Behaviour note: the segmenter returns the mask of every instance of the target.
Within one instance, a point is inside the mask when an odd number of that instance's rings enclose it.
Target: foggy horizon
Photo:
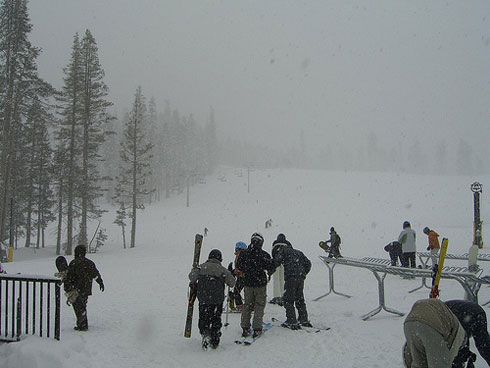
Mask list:
[[[448,151],[455,151],[460,138],[470,144],[477,159],[484,162],[490,151],[486,142],[490,134],[490,66],[490,3],[479,1],[467,3],[444,1],[421,2],[381,1],[372,4],[355,0],[338,2],[254,1],[231,3],[223,1],[192,2],[156,1],[117,1],[30,0],[28,5],[33,31],[29,34],[32,44],[43,49],[38,61],[39,75],[58,89],[62,84],[63,69],[68,64],[74,33],[83,34],[88,28],[96,39],[110,99],[119,118],[130,109],[136,88],[140,85],[147,99],[154,97],[159,111],[163,111],[165,101],[185,115],[192,114],[201,126],[205,123],[212,105],[219,136],[275,147],[299,149],[302,130],[307,152],[314,155],[326,146],[347,149],[365,144],[367,135],[374,134],[379,146],[387,150],[404,145],[405,150],[416,141],[424,148],[445,141]]]

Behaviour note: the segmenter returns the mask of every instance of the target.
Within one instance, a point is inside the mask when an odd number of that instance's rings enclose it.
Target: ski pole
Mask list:
[[[230,297],[230,288],[228,285],[228,292],[226,300],[225,318],[225,322],[224,326],[227,327],[229,325],[228,320],[229,309]]]

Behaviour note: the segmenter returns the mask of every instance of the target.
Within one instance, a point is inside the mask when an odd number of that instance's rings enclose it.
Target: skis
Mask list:
[[[448,238],[443,238],[441,246],[439,260],[438,264],[433,266],[432,275],[432,288],[429,295],[430,298],[437,298],[439,295],[439,284],[446,254],[448,245]]]
[[[263,326],[261,334],[255,337],[249,336],[245,337],[241,339],[235,340],[235,343],[241,345],[246,345],[246,346],[250,345],[256,341],[258,339],[263,336],[266,332],[267,331],[274,326],[271,322],[267,323]]]
[[[313,327],[300,326],[296,329],[294,329],[282,324],[280,324],[281,327],[289,329],[296,331],[303,331],[307,333],[318,333],[322,331],[327,331],[331,329],[330,327],[321,327],[311,326]],[[278,322],[280,321],[273,317],[272,320],[274,322]]]
[[[184,337],[189,338],[191,337],[192,323],[194,303],[197,295],[196,285],[193,283],[189,283],[189,292],[187,312],[185,328]],[[195,234],[195,243],[193,263],[192,267],[194,268],[198,267],[202,243],[203,236],[199,234]]]

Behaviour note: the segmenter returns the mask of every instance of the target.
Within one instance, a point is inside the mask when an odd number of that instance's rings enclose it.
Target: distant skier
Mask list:
[[[235,280],[231,272],[221,265],[222,259],[221,251],[217,249],[212,249],[206,262],[191,270],[189,277],[191,283],[196,283],[197,291],[197,298],[199,301],[199,329],[202,336],[202,346],[205,350],[209,345],[213,349],[217,348],[219,344],[221,334],[220,330],[222,326],[221,318],[225,296],[225,284],[232,288],[235,284]]]
[[[243,299],[241,293],[244,287],[244,278],[242,272],[236,268],[236,263],[241,251],[247,248],[246,242],[238,241],[235,246],[235,259],[234,263],[229,263],[228,270],[233,274],[236,279],[235,285],[229,296],[230,298],[230,309],[233,311],[242,312],[243,308]]]
[[[282,299],[284,292],[284,266],[280,263],[273,275],[273,297],[269,302],[273,304],[283,305]],[[286,239],[285,235],[281,233],[282,234],[278,234],[277,239],[273,241],[272,248],[272,258],[275,259],[277,255],[284,245],[291,244]]]
[[[384,247],[385,251],[389,252],[390,257],[392,266],[396,266],[398,265],[397,261],[399,260],[400,262],[400,266],[403,265],[403,259],[402,246],[400,242],[396,241],[392,241]]]
[[[284,289],[284,294],[282,299],[286,312],[286,320],[281,326],[296,330],[301,328],[301,325],[307,327],[313,327],[308,319],[308,315],[303,291],[305,278],[311,269],[311,261],[305,256],[303,252],[293,248],[291,244],[284,238],[285,242],[280,249],[275,255],[274,259],[275,265],[284,265],[284,276],[285,280]],[[296,318],[295,305],[298,312],[298,318]]]
[[[425,227],[422,232],[428,236],[428,245],[427,250],[430,251],[431,255],[432,265],[433,266],[438,263],[438,255],[440,248],[440,244],[438,239],[439,235],[435,231],[430,229],[429,227]]]
[[[64,286],[65,291],[68,292],[74,289],[78,292],[78,296],[72,304],[77,319],[75,329],[79,331],[84,331],[88,330],[87,307],[88,296],[92,295],[92,281],[94,278],[99,285],[101,291],[104,292],[104,284],[100,274],[93,261],[85,258],[86,252],[86,247],[83,245],[77,245],[74,251],[76,257],[70,262],[67,274],[65,279]]]
[[[411,227],[410,223],[406,220],[403,224],[403,229],[399,235],[398,240],[402,245],[403,261],[402,266],[407,267],[416,268],[416,233]]]
[[[323,249],[329,254],[328,257],[330,258],[334,257],[335,258],[342,258],[342,255],[340,253],[340,249],[341,239],[337,232],[335,231],[334,227],[330,227],[330,239],[326,241],[319,242],[319,246]],[[328,246],[328,243],[330,243],[330,246]]]
[[[490,366],[490,339],[487,328],[487,318],[486,313],[482,307],[476,303],[463,300],[452,300],[444,302],[457,318],[464,329],[468,338],[468,340],[454,360],[452,364],[452,368],[463,368],[465,363],[470,360],[472,364],[476,359],[476,355],[470,351],[469,346],[470,348],[469,338],[473,337],[476,347],[482,358],[486,361],[488,366]]]
[[[267,283],[275,268],[274,263],[270,255],[262,249],[264,239],[262,235],[258,233],[254,233],[251,238],[251,243],[247,249],[242,251],[239,256],[237,262],[237,267],[244,275],[244,281],[245,303],[241,317],[242,336],[245,337],[251,333],[251,325],[250,323],[252,311],[254,312],[252,327],[253,327],[253,338],[262,333],[262,328],[264,312],[267,298]]]

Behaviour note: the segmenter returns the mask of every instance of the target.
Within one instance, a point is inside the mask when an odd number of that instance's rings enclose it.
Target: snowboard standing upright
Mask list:
[[[185,328],[184,337],[189,338],[191,337],[192,322],[193,316],[193,312],[194,304],[197,294],[196,284],[190,282],[189,287],[189,292],[187,312]],[[193,263],[192,268],[198,267],[203,237],[201,234],[195,234],[195,243]]]
[[[439,295],[439,284],[446,254],[448,245],[448,239],[444,238],[442,241],[440,252],[439,260],[438,264],[433,266],[432,283],[432,288],[429,295],[430,298],[437,298]]]

